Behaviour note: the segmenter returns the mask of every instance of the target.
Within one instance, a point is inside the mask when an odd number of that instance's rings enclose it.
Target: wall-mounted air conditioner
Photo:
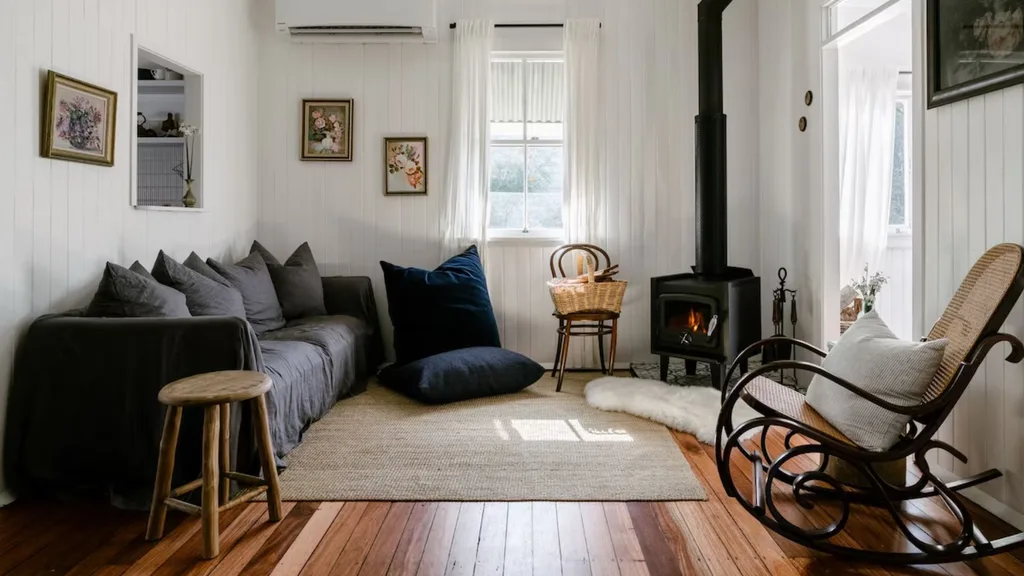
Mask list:
[[[418,42],[433,43],[437,41],[436,0],[276,0],[276,27],[279,32],[288,32],[296,42],[373,43],[400,42]]]

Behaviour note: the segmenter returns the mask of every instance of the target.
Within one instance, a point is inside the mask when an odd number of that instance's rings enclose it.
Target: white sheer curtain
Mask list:
[[[595,242],[600,229],[600,219],[603,214],[605,191],[603,183],[604,164],[603,160],[604,142],[601,129],[604,123],[600,101],[602,92],[600,78],[600,24],[596,19],[567,20],[564,30],[564,47],[566,90],[565,153],[565,186],[566,194],[564,215],[567,238],[569,242]]]
[[[491,52],[493,41],[493,22],[481,20],[463,20],[457,22],[454,34],[451,124],[448,152],[448,166],[443,201],[441,259],[446,259],[460,252],[472,244],[476,244],[483,259],[486,249],[488,212],[489,136],[488,93],[490,88]]]
[[[898,73],[896,69],[850,69],[840,80],[841,97],[839,122],[840,138],[840,285],[845,286],[852,279],[860,279],[865,263],[873,272],[878,270],[886,247],[890,205],[897,81]]]

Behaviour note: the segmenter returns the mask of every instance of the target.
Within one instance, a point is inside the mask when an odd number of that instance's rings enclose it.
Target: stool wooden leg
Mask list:
[[[556,392],[560,392],[562,387],[568,356],[570,340],[570,336],[572,321],[570,320],[566,320],[565,325],[564,336],[562,342],[562,347],[560,357],[560,368],[556,388]]]
[[[272,523],[281,520],[281,499],[273,447],[271,441],[270,436],[266,403],[264,396],[260,396],[252,400],[253,404],[257,431],[258,447],[264,479],[268,487],[267,496],[269,518]]]
[[[216,557],[219,553],[219,514],[218,491],[218,456],[220,440],[219,428],[220,424],[220,408],[217,404],[205,408],[203,448],[202,499],[202,528],[204,547],[203,557],[208,559]]]
[[[609,356],[608,375],[613,375],[615,368],[615,360],[617,345],[617,325],[618,319],[613,319],[612,324],[610,346]]]
[[[231,479],[227,477],[227,473],[231,471],[230,464],[230,420],[231,404],[222,404],[220,407],[220,438],[219,457],[220,463],[221,485],[220,501],[222,504],[227,503],[231,496],[230,491]]]
[[[608,372],[606,366],[604,344],[604,336],[602,333],[605,326],[604,321],[600,321],[598,324],[598,337],[597,335],[601,370],[602,373],[607,374]]]
[[[159,540],[163,534],[167,509],[165,501],[170,495],[175,456],[176,445],[181,421],[181,408],[176,406],[168,406],[166,410],[164,427],[160,444],[160,451],[150,514],[147,527],[146,540]]]

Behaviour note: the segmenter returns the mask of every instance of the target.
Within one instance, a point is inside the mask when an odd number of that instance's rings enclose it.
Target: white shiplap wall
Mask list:
[[[988,247],[1003,242],[1024,243],[1024,86],[1017,86],[928,111],[925,116],[924,315],[927,325],[937,319],[971,265]],[[1003,362],[1008,349],[995,348],[941,431],[939,437],[963,451],[970,458],[966,465],[943,453],[937,461],[941,467],[961,477],[990,468],[1003,469],[1006,478],[981,486],[982,490],[1021,515],[1024,510],[1024,366]],[[1003,330],[1024,338],[1024,309],[1019,301]]]
[[[179,258],[193,249],[204,255],[224,256],[241,250],[255,236],[256,210],[256,36],[249,17],[252,6],[246,0],[7,0],[0,2],[0,122],[7,136],[0,138],[0,170],[5,182],[0,188],[0,338],[0,436],[6,411],[7,386],[15,341],[30,320],[41,314],[86,304],[107,260],[127,265],[137,258],[149,266],[160,248]],[[206,86],[204,135],[207,153],[204,173],[208,212],[201,214],[182,214],[136,211],[129,206],[130,136],[136,125],[130,116],[131,36],[134,32],[142,45],[204,73]],[[41,105],[48,68],[113,90],[119,93],[115,167],[102,167],[46,159],[39,156]]]
[[[890,278],[877,298],[877,308],[880,315],[897,336],[905,340],[911,340],[913,336],[913,316],[912,312],[913,302],[912,262],[913,250],[910,235],[890,235],[880,268]]]
[[[607,168],[610,197],[597,243],[607,247],[631,284],[620,328],[618,359],[622,363],[649,358],[649,280],[653,275],[685,271],[693,262],[693,117],[696,113],[696,0],[439,1],[440,42],[436,44],[299,45],[272,33],[273,2],[263,0],[260,21],[260,239],[283,256],[308,239],[325,272],[371,275],[382,310],[387,306],[378,261],[431,268],[439,264],[439,203],[444,175],[451,79],[450,20],[483,17],[499,22],[561,22],[568,16],[601,18]],[[760,201],[757,183],[757,3],[736,3],[726,15],[726,111],[729,116],[730,251],[732,264],[760,269]],[[546,288],[547,259],[554,244],[492,243],[487,264],[490,288],[504,345],[543,362],[553,362],[555,338],[551,304]],[[299,101],[305,97],[350,97],[355,99],[355,157],[352,163],[299,162]],[[382,137],[396,134],[426,134],[429,138],[429,196],[390,198],[382,196]],[[591,356],[578,352],[572,363],[581,366]]]

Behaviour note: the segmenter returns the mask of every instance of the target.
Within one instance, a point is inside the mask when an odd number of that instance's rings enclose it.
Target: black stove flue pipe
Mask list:
[[[723,12],[733,0],[700,0],[698,7],[699,112],[695,121],[696,166],[696,258],[695,273],[707,277],[723,276],[727,271],[728,250],[727,239],[726,122],[723,101]]]

